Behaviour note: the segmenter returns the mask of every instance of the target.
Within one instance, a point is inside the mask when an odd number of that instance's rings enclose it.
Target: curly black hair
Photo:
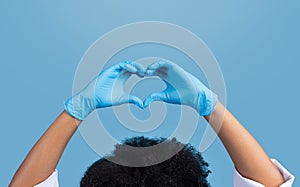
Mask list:
[[[127,139],[121,144],[116,145],[116,148],[113,153],[106,158],[101,158],[89,167],[82,178],[80,184],[81,187],[101,187],[99,186],[116,187],[120,186],[129,187],[163,187],[167,186],[178,187],[186,187],[184,186],[193,187],[195,186],[200,187],[205,187],[210,186],[206,178],[211,171],[208,168],[208,163],[204,161],[201,153],[189,144],[183,144],[179,142],[174,138],[171,140],[164,138],[152,139],[141,136],[143,137],[136,137]],[[110,161],[115,157],[128,151],[128,146],[137,147],[145,147],[157,145],[163,143],[170,149],[178,150],[177,154],[168,159],[167,160],[157,164],[144,167],[133,167],[120,165]],[[141,162],[153,161],[156,157],[148,153],[146,157],[136,156],[133,155],[136,153],[130,153],[134,156],[123,157],[122,163],[128,159],[130,163],[130,159],[135,161],[140,160]]]

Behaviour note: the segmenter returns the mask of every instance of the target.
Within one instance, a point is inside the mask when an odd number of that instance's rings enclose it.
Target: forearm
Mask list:
[[[80,122],[77,121],[64,111],[60,115],[52,124],[42,136],[30,151],[21,165],[18,169],[13,178],[9,186],[11,187],[16,186],[33,186],[41,182],[51,175],[54,171],[61,156],[67,144],[72,136],[75,132]]]
[[[238,121],[221,103],[218,103],[213,113],[209,116],[205,116],[205,119],[208,120],[212,128],[217,132],[219,137],[229,154],[236,168],[242,176],[256,181],[267,186],[278,186],[284,182],[283,178],[278,169],[274,165],[262,148],[254,138]]]

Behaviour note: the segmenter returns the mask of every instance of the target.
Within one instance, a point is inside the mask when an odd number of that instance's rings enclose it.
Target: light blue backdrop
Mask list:
[[[165,21],[180,25],[190,30],[203,39],[215,55],[222,69],[227,86],[228,100],[228,107],[246,127],[258,140],[270,156],[277,159],[296,176],[300,176],[299,133],[300,129],[299,116],[299,97],[300,93],[299,82],[300,59],[299,44],[300,40],[299,11],[300,2],[295,1],[260,1],[256,0],[249,2],[235,0],[229,1],[194,1],[178,2],[169,0],[161,1],[109,1],[105,2],[95,1],[34,1],[0,1],[0,44],[1,62],[0,75],[1,95],[0,99],[1,107],[1,120],[0,143],[2,150],[0,156],[0,186],[7,186],[12,176],[30,149],[54,119],[63,109],[63,101],[71,95],[72,83],[76,67],[80,59],[89,46],[99,37],[114,28],[129,23],[139,21]],[[60,186],[78,186],[80,179],[88,165],[98,159],[97,155],[90,149],[77,131],[70,142],[58,166]],[[204,154],[205,159],[210,163],[211,174],[209,180],[212,186],[232,186],[232,176],[233,166],[222,144],[217,140]],[[200,126],[191,142],[196,146],[204,129]],[[167,134],[173,129],[170,125],[162,134]],[[147,50],[147,46],[138,50]],[[300,185],[296,179],[295,186]],[[172,53],[167,56],[172,57]]]

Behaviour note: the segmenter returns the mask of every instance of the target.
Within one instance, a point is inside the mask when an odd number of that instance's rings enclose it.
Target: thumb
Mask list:
[[[136,96],[130,95],[128,94],[127,96],[126,94],[120,102],[121,103],[119,104],[130,103],[134,104],[140,108],[144,109],[142,108],[144,108],[143,105],[143,101],[139,98]]]
[[[168,97],[167,99],[167,96],[165,92],[155,92],[157,93],[153,93],[150,95],[145,99],[143,104],[144,108],[148,107],[150,104],[151,103],[154,101],[167,101]]]

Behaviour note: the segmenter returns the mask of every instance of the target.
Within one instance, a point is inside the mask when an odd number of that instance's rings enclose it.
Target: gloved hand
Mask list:
[[[168,103],[176,104],[180,104],[187,105],[192,107],[202,116],[208,115],[212,113],[217,103],[217,95],[212,92],[195,77],[177,65],[169,62],[159,61],[148,66],[148,67],[145,73],[146,76],[157,76],[161,78],[165,82],[167,86],[165,90],[161,92],[153,93],[144,100],[144,107],[146,107],[153,101],[157,100],[161,100]]]
[[[64,105],[67,112],[72,116],[79,120],[83,120],[94,110],[98,108],[102,108],[115,105],[119,105],[125,103],[132,103],[136,105],[141,108],[143,108],[143,101],[137,97],[129,94],[124,91],[124,86],[126,82],[133,73],[141,77],[144,77],[145,69],[141,65],[130,61],[125,61],[112,66],[103,71],[92,81],[82,90],[77,94],[65,101]]]

